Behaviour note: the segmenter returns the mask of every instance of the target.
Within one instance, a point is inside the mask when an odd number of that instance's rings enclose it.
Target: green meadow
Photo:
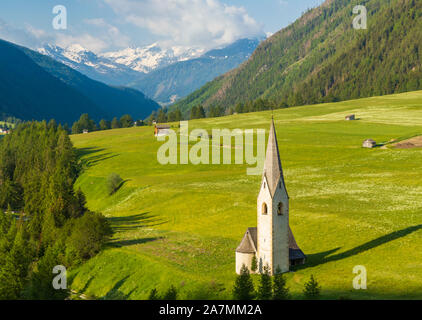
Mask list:
[[[328,104],[290,108],[273,111],[286,184],[290,197],[290,224],[299,245],[307,256],[306,265],[293,268],[286,276],[293,299],[302,299],[303,285],[313,273],[322,287],[322,299],[422,299],[422,149],[395,149],[391,141],[399,141],[422,134],[422,91],[403,94]],[[96,299],[146,299],[154,287],[162,294],[173,284],[178,290],[180,299],[230,299],[235,276],[235,250],[247,227],[256,226],[256,203],[261,177],[246,175],[247,165],[159,165],[156,152],[163,143],[155,139],[152,126],[96,132],[71,136],[84,169],[76,185],[86,194],[89,209],[103,213],[109,218],[115,232],[113,239],[99,255],[70,272],[72,289]],[[272,112],[259,112],[189,122],[189,130],[203,128],[211,132],[212,128],[269,129]],[[359,264],[367,268],[367,290],[353,290],[353,268]],[[112,196],[107,195],[107,177],[114,171],[125,180],[120,190]],[[370,137],[385,147],[364,150],[361,142]],[[355,113],[358,121],[345,121],[344,116]]]

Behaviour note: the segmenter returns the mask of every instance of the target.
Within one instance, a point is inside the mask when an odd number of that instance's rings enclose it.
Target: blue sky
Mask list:
[[[120,49],[130,46],[143,46],[157,42],[164,47],[169,46],[191,47],[209,49],[222,46],[240,38],[256,36],[262,34],[275,32],[297,19],[307,9],[321,4],[323,0],[176,0],[15,0],[0,0],[0,38],[11,41],[34,48],[46,43],[68,46],[76,43],[96,52],[102,52]],[[55,30],[52,26],[53,15],[52,10],[57,5],[64,5],[67,10],[67,30]]]

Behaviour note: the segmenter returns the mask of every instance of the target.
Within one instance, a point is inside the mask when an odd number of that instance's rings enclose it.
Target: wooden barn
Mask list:
[[[170,126],[166,125],[155,125],[155,128],[154,133],[155,137],[161,136],[165,136],[170,134],[169,133]]]
[[[376,147],[376,142],[372,139],[368,139],[363,142],[363,147],[366,148],[372,148]]]

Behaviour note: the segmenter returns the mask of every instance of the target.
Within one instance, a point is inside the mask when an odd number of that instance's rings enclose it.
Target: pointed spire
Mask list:
[[[280,158],[277,140],[275,128],[274,124],[274,120],[272,118],[267,148],[266,157],[264,165],[264,174],[268,182],[268,186],[270,191],[271,196],[274,196],[279,181],[281,181],[284,187],[285,188],[282,168]]]

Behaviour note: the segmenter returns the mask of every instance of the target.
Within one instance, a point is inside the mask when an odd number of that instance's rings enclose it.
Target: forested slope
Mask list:
[[[338,0],[327,0],[320,7],[310,10],[293,24],[277,33],[261,44],[247,62],[233,71],[209,83],[174,106],[185,111],[195,105],[202,104],[206,107],[219,105],[227,109],[238,104],[250,104],[249,109],[254,109],[252,102],[262,99],[275,107],[300,105],[343,100],[422,89],[422,74],[420,58],[420,45],[422,41],[422,2],[413,0],[370,0],[360,1]],[[364,5],[368,12],[368,28],[364,30],[354,30],[353,25],[353,8],[357,5]]]

